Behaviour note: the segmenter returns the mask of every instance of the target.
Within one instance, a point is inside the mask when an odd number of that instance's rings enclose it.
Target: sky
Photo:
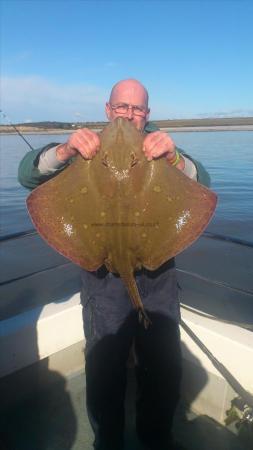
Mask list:
[[[140,80],[148,89],[150,96],[151,119],[165,119],[203,117],[253,116],[253,2],[245,0],[217,0],[207,1],[177,0],[152,1],[146,0],[111,1],[59,0],[1,0],[1,108],[13,123],[48,120],[75,122],[105,120],[104,105],[108,99],[112,85],[121,79],[132,78]],[[2,118],[1,123],[6,123],[6,119]]]

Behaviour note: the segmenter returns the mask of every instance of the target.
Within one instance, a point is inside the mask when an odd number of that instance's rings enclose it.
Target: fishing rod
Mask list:
[[[226,411],[227,417],[225,421],[226,426],[234,422],[240,433],[240,427],[242,430],[242,434],[252,442],[253,430],[253,395],[243,387],[235,377],[213,354],[184,321],[181,317],[180,324],[183,329],[188,335],[203,352],[206,355],[213,365],[219,372],[239,397],[237,397],[231,401],[231,406],[230,410]]]
[[[0,110],[0,112],[5,119],[6,119],[10,126],[12,126],[14,129],[18,134],[25,142],[29,147],[31,150],[35,150],[34,149],[32,146],[26,139],[13,123],[11,122],[9,118],[3,111],[4,110]]]
[[[184,330],[192,339],[205,354],[212,363],[217,370],[222,374],[225,379],[237,394],[253,409],[253,395],[244,389],[242,385],[238,381],[226,367],[219,361],[205,345],[197,336],[186,323],[182,318],[179,323]]]

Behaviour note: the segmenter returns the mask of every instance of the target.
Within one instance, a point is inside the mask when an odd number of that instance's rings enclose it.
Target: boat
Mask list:
[[[0,413],[1,419],[0,450],[39,450],[52,449],[67,450],[91,449],[93,437],[85,409],[85,377],[84,350],[85,346],[80,299],[79,268],[47,246],[34,229],[2,237],[0,244],[2,256],[5,261],[1,269],[0,300]],[[253,304],[252,243],[206,231],[195,243],[176,258],[182,318],[181,331],[183,366],[182,398],[175,421],[175,435],[188,450],[226,450],[253,449],[253,420],[251,400],[253,393]],[[126,406],[127,410],[126,449],[141,449],[134,432],[134,385],[133,368],[130,367]]]

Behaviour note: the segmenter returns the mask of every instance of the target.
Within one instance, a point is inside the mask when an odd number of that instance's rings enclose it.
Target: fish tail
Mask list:
[[[145,329],[148,329],[149,325],[153,324],[152,323],[147,314],[145,311],[134,276],[132,271],[127,272],[119,273],[126,287],[132,303],[135,309],[137,310],[138,314],[139,322],[143,324]]]

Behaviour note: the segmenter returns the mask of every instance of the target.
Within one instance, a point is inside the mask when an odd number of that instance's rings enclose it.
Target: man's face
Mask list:
[[[147,96],[145,91],[142,87],[137,84],[129,83],[125,82],[114,90],[111,95],[110,102],[106,103],[106,113],[109,120],[112,121],[118,117],[123,117],[130,121],[135,125],[138,130],[143,131],[144,128],[149,116],[149,111],[147,103]]]

